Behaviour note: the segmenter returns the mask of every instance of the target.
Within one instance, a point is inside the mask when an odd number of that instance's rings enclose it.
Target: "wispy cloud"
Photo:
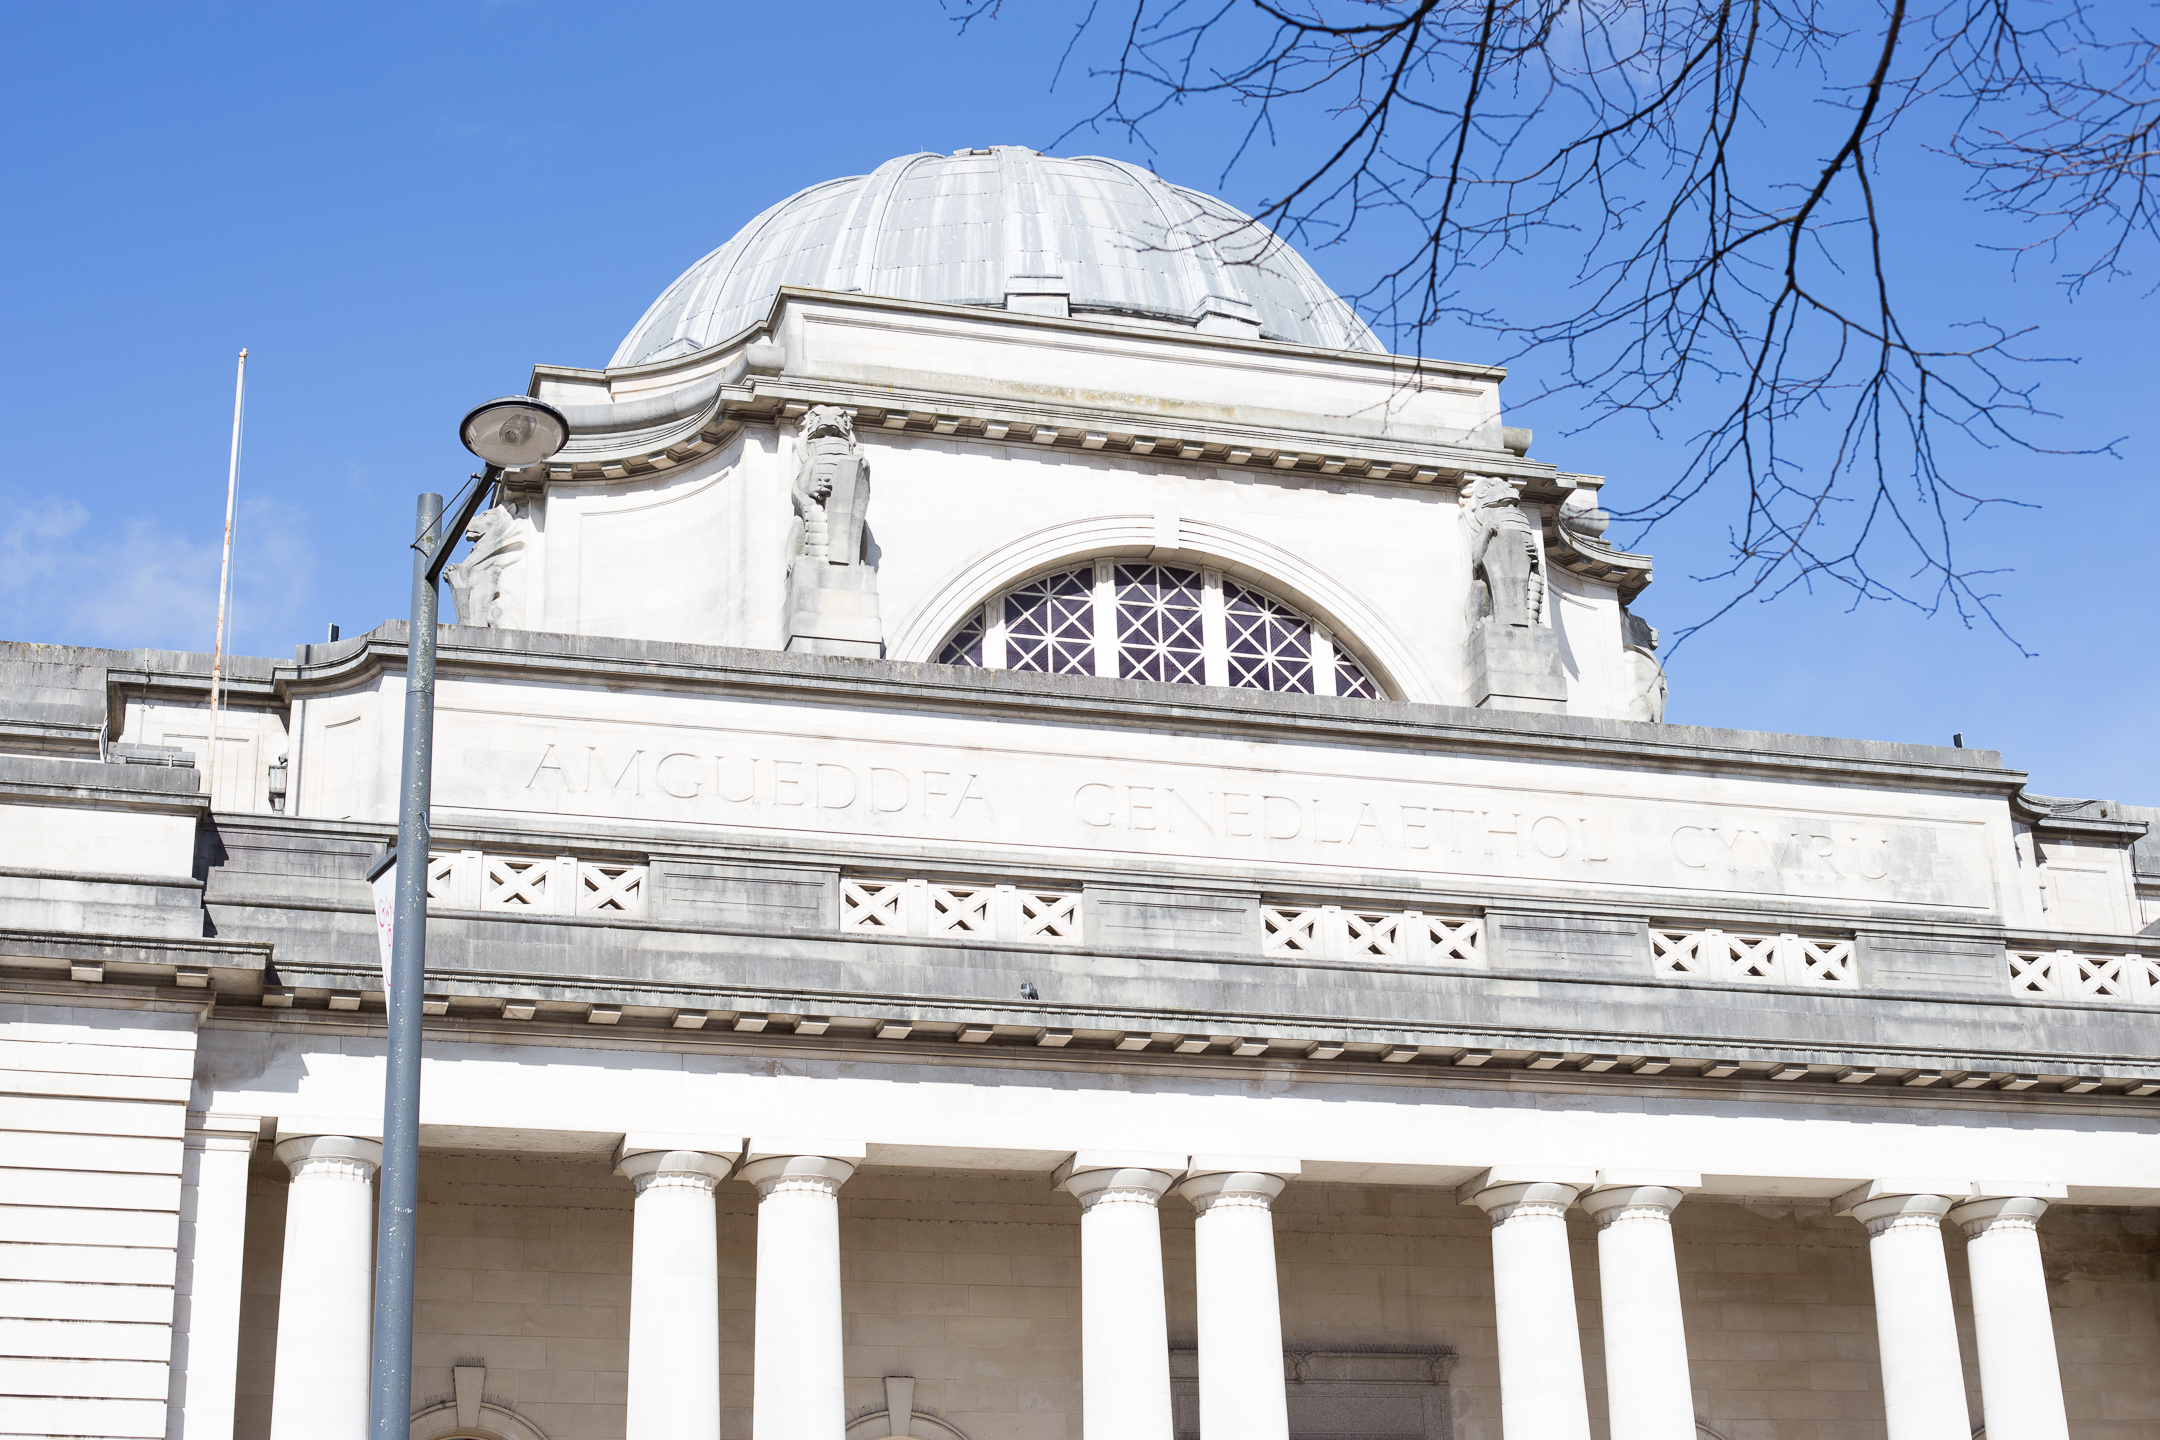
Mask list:
[[[220,557],[218,537],[206,541],[176,534],[155,518],[99,515],[72,498],[45,496],[4,498],[8,516],[0,527],[0,609],[5,611],[4,638],[123,647],[146,646],[208,651],[214,639]],[[266,496],[244,500],[235,528],[235,600],[229,624],[230,647],[236,651],[284,648],[293,632],[294,614],[310,594],[317,562],[298,508]]]

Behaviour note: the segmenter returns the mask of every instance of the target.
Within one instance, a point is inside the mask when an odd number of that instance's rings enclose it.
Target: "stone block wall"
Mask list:
[[[949,1420],[974,1440],[1079,1440],[1079,1207],[1036,1177],[867,1170],[841,1191],[849,1416],[882,1409],[882,1375],[913,1373],[918,1407]],[[453,1363],[485,1361],[487,1397],[516,1409],[554,1440],[609,1440],[623,1432],[632,1192],[600,1159],[429,1155],[424,1159],[415,1402],[449,1396]],[[1865,1231],[1816,1202],[1693,1200],[1676,1212],[1675,1231],[1699,1415],[1722,1440],[1881,1440],[1883,1428]],[[1455,1440],[1501,1440],[1488,1222],[1444,1190],[1294,1184],[1277,1204],[1285,1341],[1291,1348],[1452,1347]],[[2160,1440],[2160,1212],[2059,1207],[2041,1222],[2074,1440]],[[284,1185],[275,1167],[259,1168],[250,1206],[238,1440],[267,1440]],[[719,1190],[724,1434],[749,1434],[755,1280],[755,1199],[748,1186],[728,1181]],[[1569,1223],[1592,1416],[1602,1415],[1604,1378],[1594,1224],[1579,1215]],[[1193,1211],[1173,1197],[1162,1206],[1171,1342],[1193,1344]],[[1968,1305],[1962,1236],[1950,1234],[1947,1253],[1961,1312]],[[1961,1317],[1974,1419],[1982,1415],[1968,1312]]]

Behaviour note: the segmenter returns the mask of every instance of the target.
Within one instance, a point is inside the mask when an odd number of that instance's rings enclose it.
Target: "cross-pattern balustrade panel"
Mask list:
[[[1789,932],[1764,934],[1731,932],[1713,927],[1691,930],[1653,928],[1650,933],[1654,972],[1665,978],[1694,978],[1726,983],[1854,988],[1857,984],[1853,939],[1801,935]]]
[[[938,880],[849,876],[842,879],[840,925],[843,932],[924,937],[968,937],[992,940],[1074,945],[1082,942],[1081,899],[1079,892],[990,882],[966,883]]]
[[[2134,1005],[2160,1005],[2160,957],[2131,952],[2117,955],[2086,954],[2066,949],[2011,948],[2007,950],[2007,980],[2010,993]]]
[[[578,857],[492,854],[469,850],[430,854],[428,874],[428,898],[431,909],[603,918],[644,918],[648,913],[649,870],[646,865],[634,862],[587,860]]]
[[[1395,960],[1418,964],[1483,966],[1482,918],[1324,904],[1300,905],[1269,902],[1262,905],[1262,951],[1269,956],[1307,955],[1336,960]]]

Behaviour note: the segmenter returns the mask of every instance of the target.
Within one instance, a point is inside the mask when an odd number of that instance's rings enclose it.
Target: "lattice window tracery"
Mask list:
[[[1061,674],[1095,674],[1094,590],[1087,571],[1076,570],[1038,578],[1007,593],[1002,600],[1007,668]]]
[[[1229,682],[1232,686],[1280,692],[1312,693],[1315,687],[1311,625],[1296,612],[1267,596],[1237,584],[1224,584]]]
[[[1118,565],[1114,574],[1120,676],[1169,682],[1204,683],[1202,622],[1203,576],[1196,570],[1160,565]]]
[[[1387,698],[1370,669],[1326,628],[1287,602],[1211,568],[1104,559],[1034,578],[995,596],[964,618],[936,653],[939,663],[1371,699]]]
[[[938,657],[938,663],[980,668],[984,665],[983,652],[985,632],[983,611],[977,609],[947,640]]]

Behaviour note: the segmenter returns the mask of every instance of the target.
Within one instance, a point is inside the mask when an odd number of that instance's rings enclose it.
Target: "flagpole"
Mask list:
[[[230,587],[237,471],[240,462],[244,411],[244,388],[247,351],[244,347],[239,353],[224,522],[223,549],[210,692],[205,788],[215,809],[215,783],[217,767],[217,726]]]

